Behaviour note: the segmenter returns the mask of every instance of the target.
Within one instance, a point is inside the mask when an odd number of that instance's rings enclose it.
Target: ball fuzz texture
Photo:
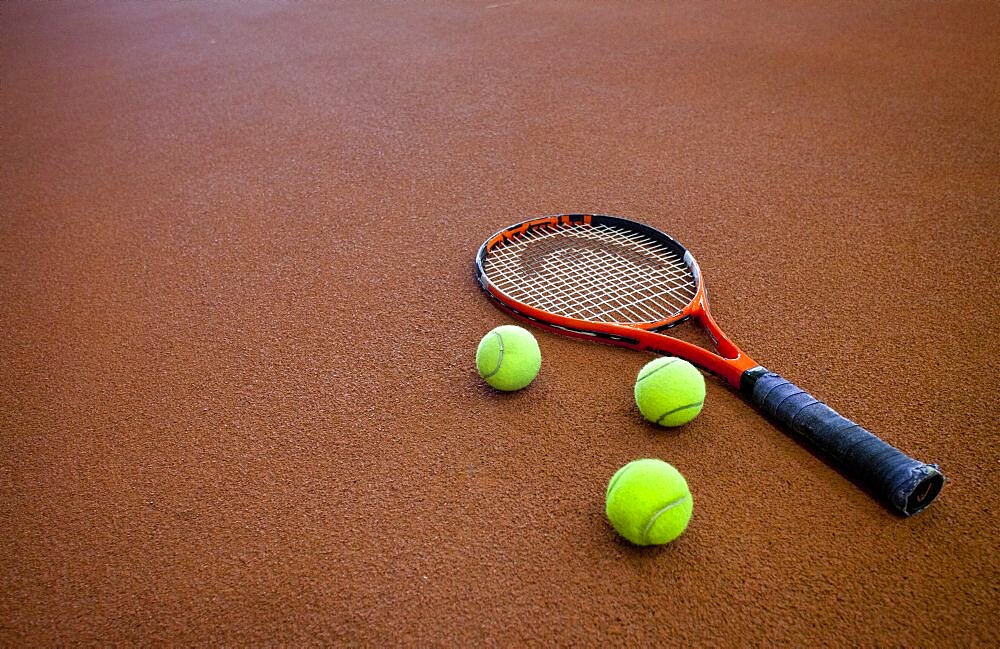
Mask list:
[[[658,545],[671,542],[685,531],[692,515],[693,501],[685,479],[676,468],[658,459],[639,459],[629,463],[618,470],[609,482],[606,494],[606,515],[616,531],[627,540],[639,546]]]
[[[654,360],[645,365],[637,376],[634,392],[636,404],[644,417],[651,422],[668,427],[679,426],[692,420],[701,412],[706,394],[704,377],[698,369],[683,359],[672,357],[663,357]]]
[[[504,325],[495,328],[485,335],[480,342],[476,355],[476,363],[479,374],[493,388],[504,391],[514,391],[524,388],[534,380],[540,370],[541,362],[540,349],[533,335],[525,329],[514,325]]]

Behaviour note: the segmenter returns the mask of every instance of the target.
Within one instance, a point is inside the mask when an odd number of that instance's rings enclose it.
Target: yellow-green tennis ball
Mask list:
[[[635,400],[640,411],[647,420],[663,426],[679,426],[693,420],[702,410],[706,392],[704,377],[698,369],[683,359],[672,357],[660,357],[646,364],[638,374],[634,390]]]
[[[504,325],[495,328],[485,335],[480,342],[476,354],[476,363],[479,374],[489,385],[498,390],[511,391],[522,389],[531,383],[538,374],[541,364],[541,356],[538,344],[533,335],[525,329],[514,325]]]
[[[658,459],[638,459],[627,464],[617,471],[608,484],[606,495],[606,515],[616,531],[624,538],[637,545],[643,546],[670,543],[685,531],[692,515],[693,501],[686,480],[675,467]]]

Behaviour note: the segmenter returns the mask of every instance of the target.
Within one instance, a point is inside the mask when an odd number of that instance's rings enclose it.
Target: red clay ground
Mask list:
[[[0,7],[0,324],[0,513],[2,517],[0,637],[4,644],[127,643],[577,644],[988,645],[1000,642],[997,541],[1000,206],[999,11],[995,3],[678,3],[482,2],[437,4],[3,3]],[[483,387],[472,366],[480,335],[506,319],[473,284],[472,255],[487,234],[526,216],[569,211],[621,213],[671,231],[699,255],[720,322],[748,352],[920,459],[939,462],[951,480],[933,507],[908,521],[894,515],[715,381],[700,418],[675,432],[646,425],[631,402],[632,381],[648,355],[538,334],[545,359],[540,379],[522,394],[498,395]],[[602,512],[605,482],[621,464],[643,455],[665,458],[689,476],[696,512],[686,536],[662,549],[637,550],[616,539]]]

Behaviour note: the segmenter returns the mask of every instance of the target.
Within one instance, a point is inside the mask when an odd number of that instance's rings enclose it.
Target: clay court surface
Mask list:
[[[995,3],[571,3],[482,1],[446,3],[3,3],[0,7],[0,640],[5,645],[124,644],[576,645],[989,646],[1000,642],[998,362],[1000,311],[1000,11]],[[525,391],[502,396],[482,385],[472,362],[479,337],[511,319],[486,300],[473,279],[473,253],[490,233],[526,217],[567,212],[621,214],[669,231],[698,256],[720,324],[747,352],[918,459],[939,463],[949,480],[939,500],[914,518],[900,518],[717,380],[710,380],[703,414],[682,429],[659,429],[641,419],[631,396],[636,373],[653,356],[537,332],[544,359],[540,377]],[[618,539],[603,514],[605,484],[618,467],[641,456],[674,463],[689,479],[696,506],[688,532],[668,547],[639,550]]]

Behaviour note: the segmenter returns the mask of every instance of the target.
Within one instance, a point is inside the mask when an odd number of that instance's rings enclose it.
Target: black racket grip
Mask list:
[[[910,516],[924,509],[936,498],[944,483],[944,477],[935,464],[926,464],[911,458],[854,422],[844,417],[806,392],[780,376],[760,366],[746,371],[743,376],[741,389],[762,411],[811,443],[833,460],[835,464],[864,484],[904,516]]]

